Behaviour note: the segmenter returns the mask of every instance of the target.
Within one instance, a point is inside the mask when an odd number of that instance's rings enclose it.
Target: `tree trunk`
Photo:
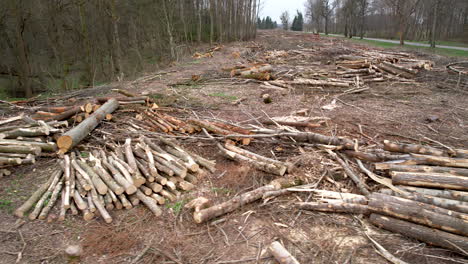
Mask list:
[[[401,172],[393,171],[389,173],[392,177],[392,183],[396,185],[404,185],[426,187],[442,189],[468,190],[468,177],[462,176],[451,175],[446,173],[430,173],[408,172]]]
[[[439,6],[439,0],[436,0],[436,2],[433,9],[433,17],[431,35],[431,48],[435,48],[436,46],[436,32],[437,22],[438,16],[437,18],[437,13]]]
[[[369,201],[368,205],[370,210],[376,213],[383,214],[402,219],[442,230],[449,232],[466,236],[468,235],[468,220],[463,219],[453,216],[453,212],[445,209],[401,198],[375,193],[371,194],[369,197]],[[442,212],[447,212],[444,214],[440,213]]]
[[[110,114],[118,108],[119,104],[117,100],[112,99],[103,105],[94,113],[88,118],[77,126],[61,136],[57,139],[57,144],[61,152],[65,153],[78,144],[82,140],[105,118],[107,114]]]
[[[392,217],[384,216],[377,214],[371,214],[370,218],[370,222],[379,227],[394,232],[399,233],[405,236],[409,237],[437,246],[450,249],[460,254],[466,254],[468,251],[468,238],[439,230],[408,222],[397,219]]]
[[[268,185],[261,187],[249,192],[242,194],[227,201],[218,205],[213,206],[199,211],[194,213],[194,219],[196,223],[201,223],[205,222],[222,215],[226,214],[255,201],[262,198],[263,194],[269,191],[279,190],[286,185],[292,184],[289,181],[286,183],[279,181],[273,182]]]
[[[295,205],[300,209],[314,211],[326,212],[341,213],[367,214],[371,213],[367,205],[348,203],[346,202],[328,203],[306,202],[302,202]]]
[[[15,8],[16,18],[17,18],[15,27],[16,45],[16,49],[19,72],[19,84],[23,91],[25,97],[29,98],[33,96],[33,90],[31,85],[32,83],[30,78],[31,72],[31,67],[30,62],[28,56],[28,47],[23,35],[26,25],[26,19],[24,13],[24,6],[22,6],[23,1],[18,1]]]
[[[283,264],[299,264],[299,263],[295,257],[290,254],[287,250],[280,242],[276,241],[272,242],[268,248],[270,252],[278,262],[278,263]]]

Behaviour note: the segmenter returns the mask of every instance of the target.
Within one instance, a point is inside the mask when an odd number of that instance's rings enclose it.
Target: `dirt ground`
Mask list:
[[[208,142],[184,140],[184,146],[206,157],[217,161],[217,171],[204,177],[195,190],[184,194],[181,202],[169,204],[158,219],[142,206],[122,211],[113,211],[114,221],[109,225],[98,219],[86,222],[79,217],[69,216],[64,222],[28,221],[19,220],[11,214],[50,174],[49,168],[54,159],[41,158],[34,166],[19,167],[11,176],[0,179],[0,263],[67,263],[129,263],[141,253],[146,252],[138,263],[204,263],[277,263],[263,252],[272,241],[279,240],[302,263],[388,263],[376,251],[364,234],[362,222],[367,223],[365,216],[356,216],[300,211],[293,207],[293,202],[309,200],[308,194],[286,195],[267,201],[254,203],[207,224],[195,225],[190,211],[181,207],[186,201],[199,196],[208,197],[219,203],[239,193],[254,189],[271,181],[274,177],[218,156],[215,148]],[[260,31],[256,41],[226,44],[210,58],[195,59],[187,58],[166,69],[164,74],[148,73],[154,78],[116,85],[136,91],[155,93],[159,104],[186,109],[186,115],[221,119],[244,125],[250,124],[259,125],[256,120],[268,117],[287,115],[304,108],[310,109],[311,115],[330,118],[325,125],[312,131],[330,135],[339,135],[377,143],[387,139],[405,142],[442,143],[453,147],[468,148],[468,78],[447,73],[445,65],[458,59],[417,53],[416,57],[436,62],[432,71],[421,71],[412,83],[388,82],[370,84],[369,89],[360,93],[342,94],[344,90],[300,88],[286,93],[260,90],[258,83],[232,78],[222,68],[263,60],[264,52],[270,50],[314,49],[314,56],[296,60],[271,61],[276,71],[311,72],[335,68],[333,62],[337,56],[376,48],[356,44],[333,38],[313,39],[311,35],[278,31]],[[254,141],[247,148],[263,155],[283,160],[291,160],[298,164],[294,174],[309,183],[315,182],[325,173],[330,173],[332,164],[324,155],[313,148],[279,140]],[[371,236],[393,254],[409,263],[468,263],[463,257],[444,249],[432,247],[401,235],[375,228],[369,224]],[[335,175],[335,184],[323,180],[317,188],[357,192],[350,180]],[[67,259],[62,251],[69,244],[82,244],[85,254],[80,261]],[[338,94],[337,108],[325,111],[322,106],[329,104]],[[266,92],[271,94],[273,102],[265,105],[260,96]],[[189,81],[195,75],[202,77],[200,82]],[[239,99],[245,99],[239,104],[232,103]]]

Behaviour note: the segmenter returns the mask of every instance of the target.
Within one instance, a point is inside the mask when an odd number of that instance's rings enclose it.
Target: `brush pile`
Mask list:
[[[164,204],[166,200],[176,201],[183,191],[193,190],[199,176],[204,173],[204,169],[214,171],[215,163],[188,151],[178,145],[174,142],[161,137],[156,140],[142,137],[136,142],[128,138],[123,146],[112,146],[112,152],[101,149],[90,152],[73,152],[69,155],[64,155],[59,168],[54,171],[48,181],[43,185],[20,207],[15,212],[15,216],[22,217],[30,210],[29,220],[50,218],[51,221],[58,216],[49,213],[56,203],[60,208],[59,220],[63,221],[68,211],[73,215],[81,214],[86,221],[93,219],[98,213],[107,223],[112,222],[112,217],[109,212],[114,209],[129,209],[141,202],[158,217],[162,212],[158,205]]]

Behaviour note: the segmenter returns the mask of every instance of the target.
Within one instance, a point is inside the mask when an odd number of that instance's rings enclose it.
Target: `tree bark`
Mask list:
[[[446,248],[461,254],[466,254],[468,251],[468,238],[450,233],[431,228],[390,217],[377,214],[371,214],[370,218],[370,222],[379,227],[394,232],[399,233],[405,236],[420,240],[429,244]]]
[[[389,189],[381,189],[379,192],[387,195],[391,195],[396,196],[415,201],[434,205],[443,208],[467,214],[465,219],[468,220],[468,203],[462,201],[444,198],[432,196],[430,195],[413,192],[409,194],[398,193],[393,191]]]
[[[427,155],[440,156],[447,156],[447,152],[439,149],[427,146],[418,145],[414,144],[394,143],[387,140],[384,140],[384,150],[395,152],[410,153],[423,154]]]
[[[368,205],[370,210],[375,213],[383,214],[402,219],[442,230],[449,232],[466,236],[468,235],[468,220],[467,220],[452,216],[453,212],[445,209],[401,198],[375,193],[374,193],[369,197],[369,201]],[[444,214],[440,213],[442,212],[447,212]]]
[[[433,196],[449,199],[462,201],[467,202],[468,202],[468,192],[457,191],[453,190],[444,190],[430,189],[415,187],[401,186],[403,189],[412,192]]]
[[[433,173],[446,173],[454,175],[463,176],[468,176],[468,169],[459,168],[445,167],[429,166],[407,165],[403,165],[387,163],[384,163],[380,164],[375,164],[377,170],[386,170],[404,172],[410,172]]]
[[[61,152],[65,153],[78,144],[82,140],[105,118],[106,114],[110,114],[119,107],[118,101],[114,99],[111,99],[102,106],[94,113],[88,118],[77,126],[61,136],[57,139],[57,144]]]
[[[47,180],[47,182],[40,186],[30,197],[27,201],[23,203],[20,207],[16,209],[14,213],[17,217],[22,218],[26,212],[30,210],[39,200],[47,190],[52,184],[52,183],[57,177],[57,175],[61,174],[61,170],[56,170],[58,171],[53,172],[51,177]]]
[[[314,211],[326,212],[341,213],[367,214],[371,213],[367,205],[349,203],[345,202],[328,203],[306,202],[302,202],[295,205],[300,209]]]
[[[273,241],[268,248],[269,251],[280,264],[299,264],[299,261],[287,251],[281,243],[277,241]]]
[[[201,223],[205,222],[222,215],[226,214],[255,201],[262,198],[264,193],[270,191],[279,190],[287,184],[291,184],[291,182],[284,183],[277,181],[256,189],[252,191],[242,194],[227,201],[218,205],[213,206],[199,211],[194,213],[194,219],[196,223]]]
[[[408,172],[401,172],[393,171],[389,173],[392,177],[392,183],[396,185],[404,185],[425,187],[429,187],[443,189],[468,190],[468,177],[462,176],[451,175],[446,173],[430,173]]]

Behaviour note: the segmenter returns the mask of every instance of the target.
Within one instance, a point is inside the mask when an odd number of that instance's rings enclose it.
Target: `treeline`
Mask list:
[[[272,20],[270,16],[267,16],[262,19],[258,18],[257,23],[257,28],[260,29],[276,29],[278,26],[277,22]]]
[[[255,37],[258,8],[258,0],[128,0],[124,1],[110,0],[51,0],[45,1],[23,0],[3,0],[0,12],[0,55],[0,78],[7,78],[13,88],[9,91],[16,96],[30,97],[36,92],[57,83],[64,89],[69,89],[77,84],[85,87],[112,80],[120,80],[143,70],[148,66],[162,62],[177,60],[180,55],[188,52],[191,44],[198,42],[224,42],[236,40],[246,40]]]
[[[298,10],[297,9],[297,13],[294,18],[290,27],[290,18],[289,13],[288,11],[284,11],[280,16],[281,24],[282,22],[282,27],[284,30],[288,30],[289,29],[293,31],[303,31],[304,21],[304,17],[302,13]]]
[[[344,34],[348,36],[363,36],[400,39],[403,44],[403,39],[416,40],[455,40],[468,42],[468,1],[464,0],[307,0],[306,5],[308,25],[309,30]]]

